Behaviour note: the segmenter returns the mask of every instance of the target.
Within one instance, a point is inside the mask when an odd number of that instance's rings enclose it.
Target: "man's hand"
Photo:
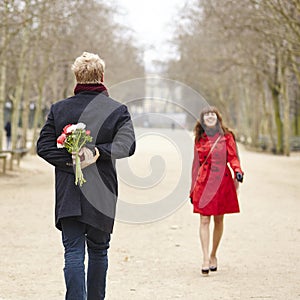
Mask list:
[[[100,155],[99,151],[97,147],[93,148],[95,149],[95,155],[93,155],[93,151],[86,147],[84,147],[79,151],[78,155],[79,154],[81,165],[81,169],[83,169],[96,162]],[[75,160],[75,154],[72,154],[73,163]]]

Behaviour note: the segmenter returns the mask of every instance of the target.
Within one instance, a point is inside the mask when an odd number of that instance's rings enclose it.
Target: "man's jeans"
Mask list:
[[[65,300],[99,300],[105,298],[106,276],[108,266],[107,249],[109,248],[110,234],[102,231],[93,227],[70,218],[65,218],[61,220],[62,228],[62,239],[65,250],[65,261],[64,274],[67,291]],[[85,267],[84,263],[85,257],[85,246],[87,243],[88,255],[87,286],[85,279]]]

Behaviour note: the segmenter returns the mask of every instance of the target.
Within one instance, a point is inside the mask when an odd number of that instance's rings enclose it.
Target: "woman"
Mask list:
[[[243,182],[243,174],[238,156],[234,135],[223,123],[221,115],[215,107],[208,107],[203,110],[200,115],[200,121],[197,122],[194,130],[195,134],[194,159],[192,169],[192,183],[190,195],[194,213],[200,213],[200,238],[203,254],[202,274],[208,275],[210,271],[217,271],[217,259],[216,255],[223,231],[223,218],[225,213],[239,213],[239,207],[236,190],[235,183],[232,177],[231,172],[227,164],[229,164],[235,175],[235,179],[239,182]],[[210,235],[209,228],[211,216],[214,216],[214,225],[212,249],[209,256],[209,245]]]

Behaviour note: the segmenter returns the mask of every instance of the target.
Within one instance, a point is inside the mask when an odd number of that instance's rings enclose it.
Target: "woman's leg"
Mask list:
[[[217,265],[217,260],[216,255],[220,242],[223,232],[223,223],[224,215],[216,215],[218,216],[214,216],[214,225],[213,238],[213,242],[212,249],[210,257],[210,263],[211,269],[215,269],[216,271]]]
[[[206,216],[200,215],[200,239],[202,248],[203,256],[203,262],[202,269],[208,269],[209,267],[209,234],[210,236],[209,230],[210,220],[210,216]]]

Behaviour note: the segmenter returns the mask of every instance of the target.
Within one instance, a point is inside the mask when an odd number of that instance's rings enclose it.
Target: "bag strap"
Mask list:
[[[204,165],[214,149],[221,137],[221,134],[216,140],[212,146],[205,160],[202,165]],[[197,179],[196,179],[194,183],[192,191],[194,190],[196,185]],[[200,168],[199,168],[198,172],[197,177],[199,176]]]
[[[203,166],[207,161],[207,160],[211,154],[217,144],[221,137],[221,135],[219,135],[219,136],[214,143],[211,148],[204,162],[203,161]]]

